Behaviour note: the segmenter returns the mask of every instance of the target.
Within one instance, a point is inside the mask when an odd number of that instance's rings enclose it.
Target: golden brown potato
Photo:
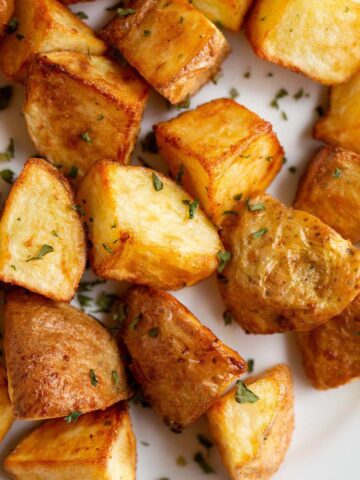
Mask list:
[[[310,164],[300,182],[294,206],[295,208],[306,211],[319,218],[333,228],[345,238],[349,239],[354,243],[360,241],[360,155],[338,147],[323,147],[317,154]]]
[[[72,4],[88,2],[95,1],[93,0],[60,0],[62,3],[67,5]]]
[[[124,403],[115,405],[104,411],[88,413],[79,417],[76,423],[67,423],[62,419],[52,420],[44,423],[33,431],[21,441],[14,451],[7,456],[4,463],[6,470],[17,480],[135,480],[136,464],[136,444],[127,407]]]
[[[232,480],[269,480],[278,469],[283,461],[291,440],[294,427],[294,404],[292,379],[290,370],[286,365],[280,364],[270,369],[261,375],[247,379],[245,383],[259,399],[253,403],[238,403],[235,398],[236,388],[231,391],[211,408],[207,414],[211,433],[220,451],[224,463]],[[247,400],[241,396],[239,400]]]
[[[192,4],[201,11],[212,21],[218,26],[227,28],[234,31],[240,30],[246,13],[252,2],[252,0],[192,0]]]
[[[360,296],[358,296],[341,314],[327,322],[327,323],[308,332],[299,333],[297,336],[299,345],[302,352],[305,371],[315,388],[322,389],[334,388],[347,383],[360,377]]]
[[[352,245],[333,230],[318,219],[307,213],[289,208],[267,195],[255,194],[248,201],[243,202],[239,217],[234,224],[225,231],[223,238],[226,249],[232,253],[232,257],[219,280],[219,287],[227,306],[243,329],[250,333],[267,334],[292,330],[308,330],[324,323],[339,313],[356,297],[360,290],[360,253]]]
[[[221,396],[229,385],[246,370],[246,364],[239,354],[226,346],[206,327],[201,324],[182,304],[169,294],[160,290],[144,287],[133,287],[126,295],[127,314],[121,337],[131,357],[130,368],[145,397],[157,412],[172,429],[179,430],[195,421]]]
[[[14,0],[0,0],[0,35],[1,35],[6,32],[7,26],[8,23],[12,16],[14,9]]]
[[[348,82],[331,89],[330,94],[329,110],[317,123],[314,128],[314,137],[332,145],[338,145],[360,154],[360,137],[359,133],[360,129],[360,72]]]
[[[246,108],[229,99],[218,99],[202,105],[194,110],[183,114],[172,120],[154,126],[158,146],[172,173],[190,194],[199,199],[207,215],[215,224],[219,225],[236,210],[239,199],[255,191],[265,190],[271,182],[281,167],[283,158],[283,151],[276,136],[273,132],[271,125]]]
[[[0,442],[2,441],[9,429],[10,429],[14,419],[12,411],[12,406],[9,398],[8,391],[8,387],[7,376],[5,368],[1,363],[0,365]]]
[[[81,178],[95,161],[105,158],[116,160],[125,164],[129,162],[131,152],[134,146],[142,115],[148,96],[148,86],[129,69],[104,57],[89,56],[75,52],[56,52],[39,56],[30,68],[29,76],[26,81],[26,101],[24,107],[24,112],[30,134],[38,151],[56,165],[61,165],[66,173],[76,181]]]
[[[16,181],[6,201],[0,221],[0,280],[12,284],[19,285],[58,301],[70,301],[74,295],[84,269],[86,260],[86,247],[83,229],[76,208],[70,185],[57,169],[44,160],[35,158],[27,161],[22,172]]]
[[[99,277],[147,285],[159,288],[174,289],[194,284],[214,273],[218,265],[218,254],[223,248],[217,232],[194,201],[173,181],[159,173],[147,168],[130,166],[126,167],[110,161],[102,161],[93,165],[82,182],[77,193],[77,201],[84,211],[84,219],[91,244],[89,256],[92,267]]]
[[[247,23],[247,34],[256,54],[265,59],[301,73],[323,84],[338,84],[344,82],[360,69],[360,4],[355,0],[257,0]]]
[[[103,30],[102,37],[114,47],[120,50],[129,63],[138,70],[143,77],[157,90],[172,103],[184,102],[204,84],[213,77],[230,50],[228,43],[222,33],[201,13],[189,4],[188,0],[131,0],[128,5],[127,11],[131,13],[116,16]]]
[[[46,53],[63,50],[70,50],[82,52],[91,55],[102,55],[106,50],[105,44],[93,34],[90,28],[68,9],[56,0],[16,0],[16,5],[14,15],[17,21],[16,32],[6,36],[0,47],[0,66],[7,78],[22,81],[26,78],[27,67],[36,53]]]
[[[7,294],[5,310],[5,356],[8,370],[9,392],[15,417],[22,419],[43,419],[67,416],[77,412],[84,413],[105,408],[129,396],[124,370],[116,344],[109,333],[99,322],[68,304],[56,303],[43,297],[15,288]]]

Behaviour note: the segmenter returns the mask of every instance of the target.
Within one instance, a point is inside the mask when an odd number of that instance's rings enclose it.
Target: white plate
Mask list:
[[[359,396],[360,392],[360,382],[325,392],[318,392],[310,386],[303,372],[293,335],[254,336],[244,334],[237,325],[224,326],[222,315],[224,307],[217,290],[216,281],[212,278],[194,287],[181,290],[175,294],[202,322],[208,326],[227,344],[238,351],[245,359],[255,358],[255,374],[279,362],[287,362],[294,372],[296,403],[296,427],[292,443],[284,463],[273,479],[280,480],[337,480],[341,478],[349,480],[360,480],[360,463],[357,457],[360,420]],[[223,65],[223,75],[216,85],[209,83],[191,100],[191,107],[222,96],[228,96],[230,87],[235,87],[240,93],[238,101],[272,123],[286,152],[287,162],[270,189],[271,193],[289,205],[292,201],[298,180],[306,164],[319,144],[311,138],[311,128],[318,117],[315,108],[326,99],[326,89],[303,77],[259,59],[253,53],[244,35],[225,33],[234,50]],[[132,416],[138,444],[138,480],[157,480],[164,477],[174,480],[199,480],[204,478],[204,474],[192,460],[193,454],[202,449],[196,438],[197,433],[208,433],[205,421],[201,420],[180,435],[170,432],[150,409],[144,409],[140,406],[132,406]],[[9,165],[18,174],[27,156],[35,152],[26,130],[21,113],[23,95],[22,86],[16,86],[16,92],[10,109],[0,112],[0,151],[5,150],[10,137],[14,138],[17,158]],[[178,115],[177,109],[167,110],[164,100],[154,92],[145,113],[141,138],[154,123]],[[98,29],[112,15],[104,9],[117,0],[98,0],[91,5],[80,4],[73,7],[74,11],[86,11],[89,16],[88,23]],[[17,421],[0,447],[0,461],[14,447],[25,432],[32,428],[32,424]],[[212,449],[209,461],[217,472],[208,478],[215,480],[228,478],[216,451]],[[270,103],[280,88],[285,88],[290,94],[279,101],[280,111],[270,107]],[[133,158],[140,154],[155,166],[160,164],[156,156],[144,154],[138,146]],[[301,87],[309,96],[296,101],[293,96]],[[182,454],[188,462],[185,467],[178,466],[175,459]],[[2,201],[10,189],[1,179]],[[288,171],[289,166],[296,166],[297,170],[295,174]],[[105,288],[101,285],[94,289],[94,295]],[[116,293],[118,286],[112,283],[109,288]],[[287,112],[288,121],[282,118],[281,111]],[[0,469],[0,480],[8,478]],[[0,78],[0,86],[9,83]],[[250,72],[250,78],[244,77],[245,72]],[[144,446],[141,442],[148,442],[150,446]],[[0,165],[0,169],[9,167]]]

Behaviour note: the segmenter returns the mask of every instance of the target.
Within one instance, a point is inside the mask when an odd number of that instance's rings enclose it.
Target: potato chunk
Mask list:
[[[354,243],[360,241],[360,155],[338,147],[324,147],[317,154],[308,167],[299,185],[294,207],[306,211],[316,216],[333,228],[344,237],[349,239]]]
[[[76,180],[80,179],[95,161],[104,158],[116,160],[122,163],[128,163],[131,152],[134,146],[142,115],[148,96],[148,86],[129,69],[104,57],[89,56],[75,52],[55,52],[39,56],[30,68],[29,76],[26,81],[26,98],[24,112],[30,134],[38,151],[56,165],[62,165],[66,173]]]
[[[121,337],[131,357],[130,367],[145,397],[171,428],[177,431],[194,422],[219,398],[233,381],[246,370],[246,364],[239,354],[226,346],[207,328],[200,323],[179,301],[166,292],[146,287],[133,287],[126,296],[127,314]]]
[[[84,413],[105,408],[129,396],[124,370],[116,344],[108,332],[99,322],[68,304],[56,303],[43,297],[19,289],[15,289],[7,295],[5,310],[5,333],[4,342],[9,384],[9,394],[12,402],[15,417],[22,419],[43,419],[67,416],[75,412]]]
[[[14,10],[14,0],[0,0],[0,35],[1,35],[6,32],[7,28],[7,25],[9,21],[10,20]]]
[[[355,0],[275,0],[257,0],[255,6],[250,15],[247,25],[247,34],[256,54],[265,59],[301,73],[323,84],[338,84],[347,80],[360,69],[360,4]]]
[[[187,191],[200,200],[205,212],[214,223],[219,225],[235,210],[240,197],[246,197],[249,193],[266,189],[282,166],[283,151],[276,136],[272,130],[271,125],[246,108],[229,99],[219,99],[202,105],[194,110],[182,114],[174,119],[155,126],[156,137],[159,148],[167,163],[173,176],[181,181]]]
[[[178,103],[184,101],[193,94],[217,72],[221,63],[229,52],[230,48],[224,36],[202,13],[197,10],[186,0],[131,0],[128,4],[128,9],[131,13],[127,15],[117,16],[105,27],[102,34],[104,39],[114,47],[118,48],[130,64],[157,90],[172,103]]]
[[[126,167],[110,161],[104,161],[94,164],[80,185],[77,195],[77,200],[85,212],[84,218],[92,247],[89,254],[91,264],[95,272],[101,277],[116,280],[124,280],[134,283],[149,285],[157,288],[174,289],[194,284],[212,274],[218,266],[217,253],[223,249],[217,232],[194,201],[179,187],[171,180],[159,173],[143,167]]]
[[[129,414],[125,404],[118,404],[106,410],[88,413],[79,417],[75,423],[67,423],[62,419],[52,420],[44,423],[33,431],[21,441],[14,451],[7,456],[4,463],[5,469],[18,480],[131,480],[135,480],[136,464],[136,445]]]
[[[63,50],[73,50],[88,54],[101,55],[107,50],[104,43],[94,35],[90,28],[68,9],[56,0],[16,0],[16,5],[14,15],[18,22],[16,33],[7,36],[3,41],[0,47],[0,66],[6,76],[14,80],[23,81],[26,76],[27,67],[36,53],[45,53]]]
[[[307,213],[289,208],[267,195],[254,195],[247,201],[243,203],[239,218],[225,231],[223,240],[226,248],[232,253],[232,257],[219,280],[219,286],[225,302],[237,321],[247,332],[267,334],[292,330],[308,330],[324,323],[342,311],[357,295],[360,289],[360,253],[352,245],[333,230],[318,219]]]
[[[254,403],[238,403],[235,398],[236,389],[234,389],[216,403],[209,411],[207,415],[211,433],[220,451],[224,463],[232,480],[268,480],[276,472],[283,461],[291,440],[294,427],[294,408],[293,389],[291,373],[287,366],[280,364],[270,369],[260,376],[249,378],[245,383],[249,388],[259,399]]]
[[[299,345],[302,352],[305,371],[314,387],[318,389],[327,389],[340,386],[360,377],[360,297],[358,296],[342,313],[329,321],[324,325],[318,327],[308,332],[302,332],[297,335]]]
[[[42,159],[30,159],[26,163],[22,172],[16,181],[7,199],[0,221],[0,281],[22,286],[32,291],[59,301],[71,301],[85,267],[86,257],[85,253],[86,249],[84,234],[79,215],[75,208],[73,195],[69,184],[55,168]]]
[[[12,411],[12,406],[9,398],[8,391],[8,386],[6,370],[2,364],[0,364],[0,442],[2,441],[9,429],[10,429],[14,419]]]
[[[252,2],[252,0],[193,0],[191,3],[200,10],[212,21],[218,26],[222,26],[231,30],[236,31],[240,30],[246,13]]]
[[[331,89],[330,98],[329,110],[317,123],[314,128],[314,137],[327,143],[349,149],[360,154],[360,72],[348,82]]]

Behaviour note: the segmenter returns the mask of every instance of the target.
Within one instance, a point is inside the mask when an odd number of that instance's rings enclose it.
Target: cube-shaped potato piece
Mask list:
[[[298,333],[297,337],[303,358],[303,364],[307,375],[314,387],[322,390],[337,387],[356,379],[360,378],[360,343],[359,339],[360,331],[360,297],[358,296],[342,313],[329,321],[325,324],[307,332]]]
[[[22,82],[26,76],[27,66],[32,60],[35,54],[69,50],[81,52],[91,55],[102,55],[106,50],[105,44],[95,36],[91,29],[67,8],[56,0],[16,0],[14,16],[17,21],[16,33],[8,34],[0,46],[0,66],[6,77]]]
[[[330,85],[342,83],[347,80],[360,69],[360,5],[357,1],[341,0],[275,0],[257,0],[247,23],[247,34],[256,54],[267,60],[301,73],[321,83]]]
[[[123,366],[116,343],[109,333],[98,321],[79,310],[67,304],[59,303],[21,289],[14,289],[6,296],[4,345],[8,373],[9,393],[15,417],[28,420],[35,420],[68,416],[79,412],[83,413],[105,408],[128,397],[129,393]]]
[[[353,77],[350,81],[332,88],[330,92],[329,103],[329,108],[325,115],[317,123],[314,128],[314,137],[332,145],[337,145],[348,149],[360,154],[360,73]]]
[[[67,423],[62,419],[47,421],[27,435],[7,457],[4,463],[5,469],[18,480],[135,480],[136,466],[136,444],[129,414],[125,404],[118,404],[106,410],[88,413],[79,417],[76,422]]]
[[[5,205],[0,221],[0,281],[22,286],[29,290],[59,301],[70,301],[75,292],[85,267],[86,259],[86,251],[85,236],[69,183],[54,167],[44,160],[35,158],[27,161],[20,175],[13,186]]]
[[[268,195],[262,194],[255,194],[242,204],[239,217],[224,232],[223,239],[226,249],[233,255],[219,278],[219,287],[228,308],[238,323],[249,333],[267,334],[295,330],[303,331],[317,327],[341,312],[356,297],[360,290],[360,252],[333,230],[309,213],[287,207]]]
[[[201,11],[212,21],[219,27],[224,27],[231,30],[236,31],[240,30],[245,16],[253,0],[192,0],[192,4]]]
[[[92,163],[103,158],[115,160],[125,164],[129,162],[131,152],[134,146],[142,115],[148,96],[148,85],[128,68],[106,58],[97,56],[89,56],[76,52],[55,52],[38,56],[35,62],[31,65],[26,83],[26,97],[24,112],[29,132],[39,153],[56,165],[61,165],[66,173],[76,181],[86,173]]]
[[[360,155],[338,147],[323,147],[311,162],[301,180],[299,185],[294,207],[298,209],[306,211],[319,218],[325,223],[330,226],[344,237],[349,239],[354,243],[360,241]]]
[[[103,278],[148,285],[156,288],[175,289],[194,284],[212,274],[219,265],[219,253],[223,248],[217,232],[198,206],[198,202],[192,199],[172,180],[159,173],[143,167],[123,166],[118,163],[109,161],[100,161],[93,165],[81,183],[77,195],[77,200],[84,212],[83,218],[90,241],[89,259],[94,271]]]
[[[8,392],[8,388],[7,375],[6,370],[2,364],[0,364],[0,442],[2,441],[9,429],[10,429],[14,419],[12,410],[12,406],[9,397]]]
[[[294,404],[292,379],[290,370],[286,365],[280,364],[270,369],[261,375],[247,379],[244,384],[259,398],[253,403],[237,403],[236,398],[236,388],[232,390],[212,407],[207,414],[210,430],[232,480],[269,480],[278,469],[283,461],[291,440],[294,427]]]
[[[1,35],[6,32],[7,28],[7,25],[9,21],[10,20],[14,10],[14,0],[0,0],[0,35]]]
[[[236,208],[240,198],[246,198],[250,193],[266,189],[281,167],[283,159],[283,150],[270,124],[246,108],[229,99],[218,99],[202,105],[194,110],[183,114],[172,120],[154,126],[158,146],[172,173],[190,194],[199,199],[206,214],[216,224],[221,224]]]
[[[156,411],[173,430],[178,431],[197,420],[224,392],[230,384],[246,370],[246,364],[239,354],[225,345],[183,305],[169,294],[161,290],[135,286],[126,295],[127,317],[123,325],[121,340],[124,342],[130,356],[130,368],[145,397]]]
[[[219,69],[220,65],[231,49],[220,30],[199,11],[192,6],[187,0],[131,0],[127,5],[127,16],[122,10],[103,30],[102,34],[103,38],[120,51],[126,59],[157,91],[174,104],[184,101],[215,75]]]

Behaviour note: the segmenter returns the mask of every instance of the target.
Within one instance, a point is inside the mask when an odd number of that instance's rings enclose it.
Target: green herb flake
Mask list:
[[[59,236],[57,232],[58,231],[52,230],[51,233],[53,236],[58,237],[59,237]]]
[[[288,92],[284,88],[280,88],[282,89],[279,89],[275,96],[273,100],[271,101],[270,106],[274,108],[279,109],[278,99],[279,100],[287,96],[288,96]]]
[[[72,166],[68,173],[68,177],[69,177],[73,179],[75,179],[77,177],[79,168],[76,166]]]
[[[240,95],[238,91],[235,87],[231,87],[229,90],[229,95],[231,99],[235,99],[236,98]]]
[[[247,369],[248,373],[252,373],[254,369],[254,359],[251,358],[247,360]]]
[[[262,228],[257,231],[251,234],[253,237],[253,238],[257,239],[260,238],[268,232],[268,229],[266,228]]]
[[[335,168],[335,169],[332,174],[332,177],[338,179],[341,177],[341,170],[339,168]]]
[[[85,212],[82,206],[78,204],[74,204],[72,207],[73,210],[77,211],[80,215],[81,216],[85,216]]]
[[[152,178],[153,186],[154,188],[157,192],[162,190],[163,188],[163,183],[160,179],[158,175],[154,172],[152,174]]]
[[[111,375],[112,381],[114,385],[118,385],[119,383],[119,376],[117,371],[113,370],[111,373]]]
[[[147,442],[145,441],[140,441],[141,445],[146,446],[147,447],[151,445]]]
[[[266,209],[264,204],[260,202],[259,203],[251,204],[249,200],[247,200],[246,203],[247,209],[252,212],[259,211],[263,211]]]
[[[243,381],[239,380],[236,383],[236,389],[235,398],[236,402],[241,404],[246,403],[254,403],[258,401],[259,397],[254,393],[250,390],[247,387]]]
[[[244,194],[240,193],[235,195],[234,195],[233,199],[236,201],[240,201],[242,199],[242,195]]]
[[[184,101],[177,104],[176,107],[178,110],[183,109],[189,109],[190,107],[190,96],[188,96]]]
[[[114,254],[114,251],[105,243],[102,244],[102,245],[105,250],[110,254]]]
[[[223,272],[226,266],[230,260],[232,255],[231,254],[230,252],[226,251],[218,251],[217,254],[217,256],[219,263],[217,270],[220,274]]]
[[[133,331],[135,331],[139,323],[142,318],[142,314],[140,313],[137,315],[136,315],[129,325],[129,329]]]
[[[179,455],[181,456],[178,456],[176,460],[176,464],[181,467],[185,467],[187,464],[187,462],[184,456],[183,455]]]
[[[46,255],[53,252],[54,250],[54,248],[52,246],[44,244],[40,249],[38,253],[38,254],[33,257],[32,257],[25,261],[28,262],[41,259]]]
[[[127,17],[132,15],[136,13],[136,10],[132,8],[117,8],[117,15],[120,17]]]
[[[86,295],[79,293],[77,294],[77,298],[81,307],[84,308],[85,308],[90,306],[92,302],[92,298]]]
[[[159,327],[155,327],[151,328],[148,332],[148,336],[151,338],[157,338],[159,336],[160,332],[160,331]]]
[[[6,26],[5,31],[7,35],[11,35],[17,31],[19,26],[19,20],[14,17],[12,17],[9,21]]]
[[[196,210],[199,206],[199,200],[195,199],[194,201],[191,201],[187,199],[182,201],[183,204],[188,206],[189,210],[189,219],[193,219],[195,215]]]
[[[96,300],[96,305],[100,308],[95,312],[98,313],[110,313],[111,310],[115,303],[118,299],[118,296],[114,294],[108,293],[107,293],[103,291],[98,296]]]
[[[98,120],[96,121],[101,121],[105,118],[103,114],[99,114],[96,119]]]
[[[64,417],[65,422],[69,424],[69,423],[73,422],[74,424],[82,414],[82,412],[78,411],[72,411],[68,416]]]
[[[223,28],[224,30],[224,26],[221,21],[217,20],[213,23],[218,27],[218,28],[222,30]]]
[[[199,466],[205,474],[215,473],[215,471],[208,463],[204,456],[201,452],[197,452],[194,456],[193,458],[194,460]]]
[[[243,76],[243,77],[247,79],[251,77],[251,73],[252,72],[248,71],[244,73]]]
[[[302,88],[300,88],[293,96],[294,99],[298,101],[299,100],[304,96],[304,89]]]
[[[226,210],[222,213],[225,215],[231,215],[235,216],[239,214],[237,211],[233,210]]]
[[[288,117],[286,113],[286,112],[282,111],[281,114],[282,119],[285,121],[289,120],[288,119]]]
[[[10,265],[11,268],[15,271],[17,271],[17,269],[15,265]]]
[[[297,172],[297,168],[294,166],[292,166],[288,168],[288,171],[293,174],[295,174]]]
[[[144,30],[143,34],[145,37],[149,37],[151,35],[151,31],[149,30]]]
[[[182,180],[185,173],[185,168],[183,164],[181,164],[179,168],[179,170],[177,174],[176,175],[175,180],[178,185],[182,185]]]
[[[10,137],[9,143],[5,151],[1,153],[0,154],[0,162],[9,161],[14,158],[15,151],[14,140],[11,138]]]
[[[99,383],[94,370],[92,369],[90,369],[89,374],[92,386],[96,387],[98,384]]]
[[[80,19],[85,20],[89,18],[87,14],[86,13],[82,11],[79,11],[74,14],[80,18]]]
[[[0,176],[6,183],[11,184],[14,182],[14,177],[15,175],[13,171],[9,169],[5,169],[0,171]]]
[[[92,140],[88,131],[85,132],[80,134],[80,138],[86,142],[86,143],[91,144],[92,142]]]
[[[9,105],[12,97],[13,91],[13,87],[9,85],[1,87],[0,88],[0,111],[6,109]]]
[[[197,435],[197,440],[198,438],[199,443],[207,449],[211,449],[214,445],[214,443],[207,437],[203,434],[202,435],[201,433]]]
[[[223,314],[223,317],[224,323],[226,326],[232,324],[233,320],[233,315],[231,311],[230,310],[226,310]]]

